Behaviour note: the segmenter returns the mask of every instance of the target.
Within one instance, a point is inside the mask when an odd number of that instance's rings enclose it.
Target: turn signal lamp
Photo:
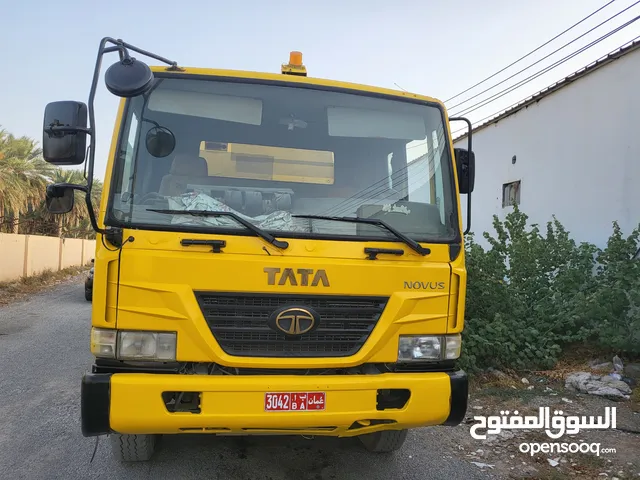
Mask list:
[[[291,51],[290,54],[289,63],[282,65],[281,73],[284,74],[304,76],[308,75],[305,67],[302,62],[302,53],[298,51]]]

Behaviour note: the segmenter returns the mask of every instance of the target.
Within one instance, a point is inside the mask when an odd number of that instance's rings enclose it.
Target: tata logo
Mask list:
[[[310,332],[318,327],[320,318],[315,311],[307,307],[290,307],[292,306],[279,309],[272,313],[268,320],[268,325],[271,329],[285,334],[289,336],[298,336]]]
[[[435,282],[413,281],[404,281],[404,289],[425,290],[441,290],[445,289],[445,282]]]
[[[295,270],[291,268],[286,268],[282,270],[279,268],[265,267],[264,271],[267,275],[267,279],[268,285],[276,285],[283,286],[288,284],[294,286],[310,286],[314,287],[321,284],[325,287],[329,287],[330,285],[325,269],[316,270],[303,268]]]

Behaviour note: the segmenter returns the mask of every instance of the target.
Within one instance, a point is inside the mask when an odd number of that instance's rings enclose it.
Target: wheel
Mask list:
[[[141,461],[146,461],[151,458],[155,450],[157,435],[139,434],[141,435],[129,434],[122,435],[120,434],[111,434],[110,438],[112,454],[117,459],[124,462]]]
[[[86,301],[92,302],[92,290],[90,289],[85,288],[85,297]]]
[[[379,453],[383,453],[397,451],[403,446],[408,434],[408,430],[404,429],[405,430],[393,430],[381,431],[369,434],[359,436],[360,441],[368,451]]]
[[[154,203],[152,202],[155,200],[162,199],[166,198],[163,196],[156,192],[148,192],[142,196],[141,200],[140,200],[142,204]]]

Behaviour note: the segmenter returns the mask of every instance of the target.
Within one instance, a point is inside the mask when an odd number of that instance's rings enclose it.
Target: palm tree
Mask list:
[[[0,127],[0,230],[3,223],[9,225],[8,230],[15,233],[21,231],[28,234],[61,235],[90,238],[95,236],[90,224],[83,193],[76,191],[75,196],[76,207],[69,213],[62,215],[51,215],[46,208],[45,201],[46,185],[52,183],[66,183],[85,184],[84,172],[80,170],[70,170],[51,166],[42,159],[42,151],[34,140],[24,136],[17,138]],[[95,214],[98,215],[102,186],[100,180],[94,179],[92,197]],[[21,218],[29,220],[20,228]]]
[[[7,222],[8,214],[19,210],[24,200],[24,191],[23,186],[19,178],[15,173],[16,167],[16,160],[5,158],[3,153],[0,150],[0,227]]]
[[[16,160],[10,156],[12,148],[11,144],[14,140],[13,136],[7,133],[5,129],[0,129],[0,230],[3,223],[7,222],[7,213],[12,212],[19,208],[22,202],[23,196],[23,189],[19,178],[15,175],[16,165]]]
[[[42,151],[34,140],[27,137],[16,138],[4,130],[0,130],[0,214],[6,222],[7,213],[11,213],[12,221],[11,231],[18,234],[21,214],[27,212],[44,199],[46,185],[50,180],[54,169],[41,158]]]

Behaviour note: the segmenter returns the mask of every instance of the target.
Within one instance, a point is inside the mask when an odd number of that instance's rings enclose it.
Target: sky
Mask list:
[[[0,127],[18,136],[25,135],[41,141],[43,113],[46,103],[58,100],[87,101],[99,42],[103,36],[118,38],[187,66],[258,71],[278,73],[292,50],[301,51],[309,76],[408,90],[446,101],[525,55],[602,6],[610,0],[395,0],[327,0],[312,2],[275,0],[197,1],[156,0],[152,2],[68,0],[61,2],[38,0],[11,1],[2,7],[0,97]],[[601,11],[540,50],[476,88],[446,103],[450,116],[485,99],[556,62],[640,14],[640,3],[533,67],[461,106],[456,105],[523,69],[631,5],[638,0],[616,0]],[[548,72],[467,115],[474,123],[531,95],[640,36],[640,20]],[[97,133],[96,152],[96,177],[103,178],[119,99],[108,93],[101,78],[95,105]],[[103,71],[119,57],[114,53],[103,59]],[[451,125],[454,131],[463,124]]]

